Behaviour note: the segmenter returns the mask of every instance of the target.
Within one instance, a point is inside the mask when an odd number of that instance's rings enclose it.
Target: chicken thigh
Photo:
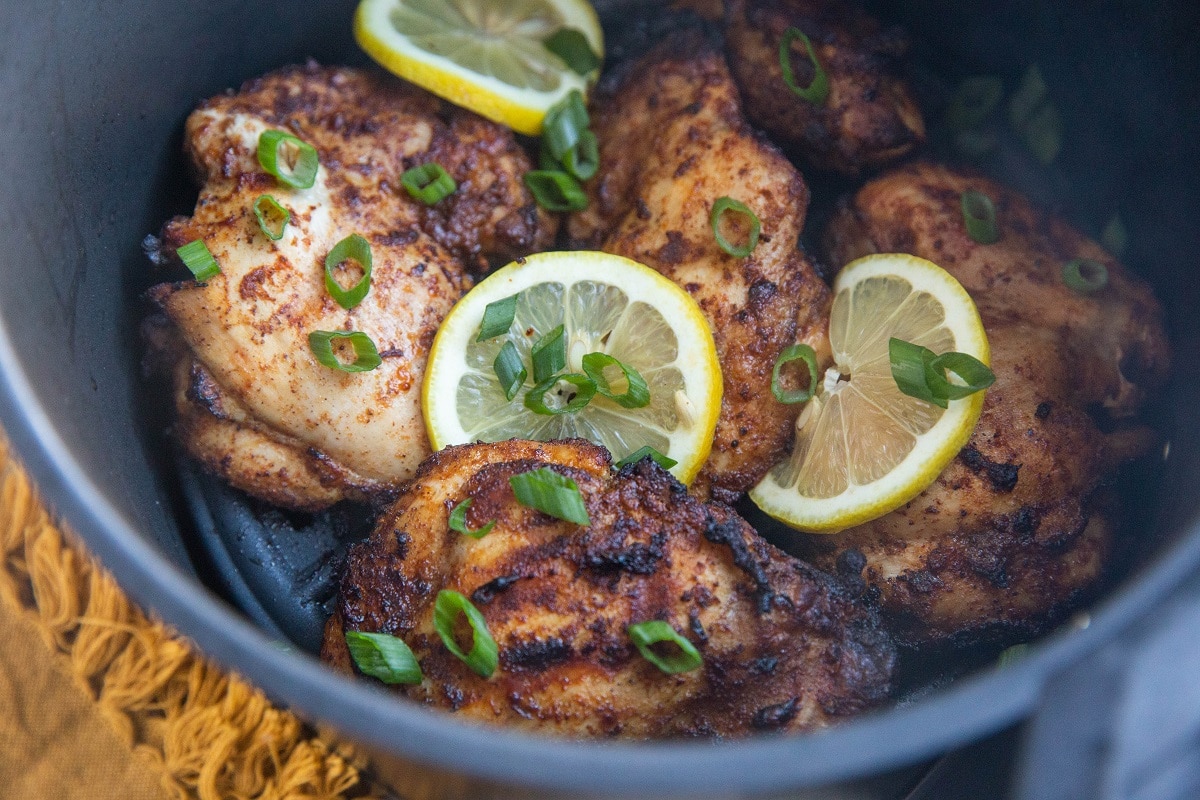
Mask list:
[[[148,293],[163,315],[146,327],[152,347],[171,375],[177,418],[175,433],[191,455],[239,488],[278,505],[313,511],[346,497],[360,498],[388,490],[409,476],[429,450],[418,405],[425,358],[439,322],[470,284],[467,269],[485,268],[490,258],[519,256],[552,242],[556,222],[537,207],[521,179],[531,165],[509,131],[392,79],[350,69],[329,69],[311,65],[285,69],[247,83],[240,91],[206,100],[186,121],[186,147],[203,185],[193,216],[171,220],[163,230],[161,252],[167,256],[186,243],[203,239],[222,271],[206,282],[161,283]],[[345,311],[325,290],[325,257],[336,243],[354,233],[368,240],[374,261],[369,294],[354,308]],[[316,148],[321,164],[311,189],[289,189],[264,171],[256,156],[261,132],[282,129]],[[315,331],[363,331],[376,345],[383,364],[371,372],[347,373],[320,365],[309,348],[308,334]],[[436,161],[458,182],[457,191],[431,207],[412,199],[400,183],[406,169]],[[253,204],[261,195],[271,195],[292,215],[281,239],[272,242],[256,221]]]
[[[772,368],[783,350],[798,341],[812,345],[820,360],[828,362],[827,320],[830,292],[798,245],[810,196],[801,176],[777,150],[752,132],[742,116],[739,97],[719,49],[695,31],[673,36],[639,60],[626,64],[598,90],[592,124],[600,144],[601,173],[590,185],[590,207],[572,216],[568,224],[572,240],[645,263],[684,287],[700,305],[712,327],[724,380],[724,395],[710,459],[696,481],[695,490],[730,502],[749,488],[787,451],[799,406],[778,403],[771,391]],[[709,217],[714,203],[724,195],[747,205],[761,221],[761,239],[749,257],[731,256],[718,245]]]
[[[354,668],[344,635],[348,631],[384,632],[406,640],[424,673],[420,684],[397,687],[408,697],[482,721],[581,737],[738,736],[757,730],[813,729],[877,703],[887,695],[895,654],[874,613],[857,603],[836,580],[770,546],[728,507],[699,501],[648,458],[613,472],[607,450],[579,439],[545,443],[513,440],[445,448],[424,463],[402,496],[380,520],[369,540],[352,549],[322,650],[323,657],[348,673]],[[434,598],[444,588],[470,597],[499,648],[499,667],[488,679],[479,677],[445,647],[433,625]],[[554,518],[516,501],[509,477],[543,467],[576,482],[591,522],[582,526]],[[662,620],[694,645],[703,660],[699,668],[668,675],[640,655],[626,630],[630,624]],[[478,541],[449,529],[450,509],[470,498],[465,524],[476,529],[495,519],[495,527]]]
[[[1170,356],[1159,307],[1149,288],[1100,248],[1059,219],[1036,210],[1022,196],[984,177],[920,162],[887,174],[865,185],[836,215],[827,233],[831,260],[840,264],[872,252],[908,252],[932,260],[953,274],[971,294],[979,309],[991,344],[995,383],[987,392],[981,417],[967,445],[929,488],[897,511],[834,536],[807,536],[807,553],[818,565],[859,575],[877,589],[900,637],[911,642],[974,638],[986,633],[1032,632],[1075,603],[1097,580],[1107,563],[1117,519],[1111,485],[1121,465],[1148,452],[1156,436],[1136,418],[1146,395],[1164,382]],[[986,245],[971,240],[964,227],[959,197],[968,189],[986,193],[996,205],[1000,241]],[[1082,257],[1102,263],[1107,268],[1108,286],[1087,295],[1074,291],[1062,281],[1063,264]]]

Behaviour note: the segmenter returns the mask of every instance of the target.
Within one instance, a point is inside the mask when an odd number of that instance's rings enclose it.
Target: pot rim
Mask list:
[[[602,743],[565,740],[475,725],[397,699],[383,690],[333,672],[307,652],[279,650],[269,635],[249,622],[147,541],[89,478],[55,428],[24,373],[6,329],[0,326],[0,414],[10,440],[41,492],[132,597],[198,645],[199,650],[305,716],[323,720],[366,744],[444,770],[499,782],[574,792],[708,794],[791,789],[868,776],[926,759],[1014,723],[1031,711],[1049,677],[1116,636],[1200,566],[1200,526],[1193,522],[1186,537],[1147,563],[1138,574],[1089,610],[1090,624],[1084,629],[1056,633],[1041,641],[1025,659],[1003,670],[980,670],[921,700],[877,711],[820,733],[723,742],[672,742]],[[388,733],[405,730],[403,740]]]

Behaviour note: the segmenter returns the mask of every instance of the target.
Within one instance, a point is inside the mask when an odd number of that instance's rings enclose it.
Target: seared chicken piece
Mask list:
[[[351,550],[334,614],[327,627],[322,656],[347,673],[353,671],[344,631],[385,632],[405,639],[422,665],[423,683],[396,689],[417,700],[487,722],[574,736],[737,736],[756,730],[797,730],[818,727],[880,701],[887,693],[895,652],[872,613],[854,601],[836,580],[771,547],[727,506],[700,502],[649,459],[613,473],[607,451],[580,439],[542,443],[516,441],[448,447],[428,460],[367,541]],[[480,678],[444,646],[433,626],[434,599],[443,588],[471,597],[499,648],[499,669],[488,679]],[[543,466],[576,481],[590,517],[587,527],[562,521],[517,503],[508,478]],[[698,669],[669,676],[641,657],[628,636],[629,624],[662,619],[694,644],[704,661]],[[493,530],[478,541],[448,529],[449,510],[466,498],[472,501],[465,522],[474,529],[496,519]]]
[[[556,224],[539,210],[520,180],[531,164],[508,131],[395,80],[358,71],[310,66],[285,69],[205,102],[186,122],[186,148],[203,184],[193,217],[173,219],[163,230],[164,252],[202,238],[221,266],[221,274],[205,283],[158,284],[148,293],[174,328],[153,327],[152,343],[170,360],[179,439],[194,457],[239,488],[278,505],[309,510],[383,491],[406,479],[429,451],[419,408],[419,392],[427,352],[439,321],[470,284],[465,268],[485,267],[488,258],[516,256],[550,244]],[[324,286],[324,259],[335,244],[353,233],[369,241],[374,262],[370,292],[358,307],[344,311]],[[318,149],[321,166],[312,189],[289,189],[264,172],[256,157],[259,135],[270,128],[288,131]],[[375,342],[384,364],[372,372],[349,374],[319,365],[309,348],[308,334],[315,331],[363,331]],[[406,169],[429,162],[437,162],[457,180],[459,190],[431,208],[409,198],[399,179]],[[274,243],[261,231],[252,210],[256,197],[269,193],[292,214],[282,239]],[[340,278],[348,286],[358,274]]]
[[[1060,220],[1035,210],[1021,195],[981,177],[930,164],[914,164],[870,182],[839,211],[827,233],[832,260],[840,264],[871,252],[909,252],[930,259],[955,275],[977,302],[990,340],[996,383],[987,391],[982,416],[968,444],[931,487],[896,512],[837,535],[807,537],[816,564],[858,574],[879,591],[901,637],[914,642],[952,637],[971,638],[991,627],[1033,631],[1084,593],[1104,570],[1116,522],[1108,484],[1121,464],[1146,453],[1156,436],[1134,420],[1144,397],[1164,381],[1170,358],[1159,307],[1149,289],[1098,246]],[[973,242],[964,229],[959,195],[970,188],[986,193],[996,204],[1000,241],[987,246]],[[1061,265],[1077,257],[1092,258],[1108,267],[1108,287],[1092,294],[1078,294],[1062,283]]]
[[[896,64],[907,51],[907,40],[897,30],[886,30],[854,3],[841,0],[726,0],[726,37],[730,63],[745,100],[746,113],[752,123],[766,130],[785,149],[796,149],[815,167],[853,174],[899,159],[925,141],[924,118]],[[791,92],[784,80],[778,52],[788,27],[795,27],[807,35],[828,78],[829,96],[817,105]],[[815,72],[803,40],[797,39],[791,43],[791,61],[798,86],[808,87]]]
[[[798,245],[810,196],[801,176],[776,149],[752,133],[740,112],[738,94],[720,52],[696,33],[675,36],[641,59],[626,66],[598,92],[592,124],[600,143],[601,174],[590,183],[590,208],[571,217],[568,229],[574,241],[644,262],[685,288],[701,306],[712,328],[724,378],[724,397],[711,455],[696,483],[697,490],[729,502],[756,483],[787,451],[800,406],[779,404],[771,393],[771,373],[778,355],[796,341],[811,344],[822,361],[830,359],[826,330],[830,292]],[[763,235],[750,257],[729,256],[717,245],[709,218],[714,202],[727,195],[751,207],[761,221]],[[745,232],[726,234],[735,241],[744,241]]]

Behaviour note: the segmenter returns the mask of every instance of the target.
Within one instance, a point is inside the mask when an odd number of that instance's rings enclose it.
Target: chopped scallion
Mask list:
[[[481,539],[491,531],[498,521],[494,519],[477,529],[471,529],[466,522],[466,513],[473,503],[472,499],[468,498],[457,504],[451,511],[448,522],[448,526],[452,530],[476,539]]]
[[[987,388],[996,380],[993,372],[984,364],[969,354],[953,352],[937,355],[927,348],[892,337],[889,341],[889,354],[892,374],[900,391],[909,396],[946,408],[949,400],[960,399]],[[962,380],[963,384],[950,383],[945,374],[949,370]]]
[[[528,373],[515,346],[512,341],[506,341],[497,355],[493,363],[493,368],[508,401],[512,401],[528,377]]]
[[[594,133],[588,129],[581,133],[579,141],[564,155],[563,164],[569,174],[581,181],[586,181],[595,175],[598,170],[599,162],[598,142]]]
[[[572,90],[563,100],[553,106],[547,111],[543,123],[542,138],[550,153],[556,161],[561,162],[568,151],[575,147],[581,136],[590,126],[590,120],[582,94],[577,90]]]
[[[596,384],[586,375],[575,373],[554,375],[539,383],[526,393],[524,401],[525,407],[536,414],[545,415],[557,415],[576,412],[587,406],[593,398],[597,390]],[[546,403],[547,394],[551,396],[555,404]]]
[[[435,162],[431,162],[411,168],[403,173],[401,177],[401,183],[411,197],[430,207],[456,191],[457,185],[455,181],[442,166]]]
[[[357,234],[352,234],[337,243],[330,251],[325,260],[325,287],[332,298],[344,309],[354,308],[364,299],[370,290],[372,269],[372,254],[370,246],[365,238]],[[345,288],[339,283],[335,275],[335,270],[345,262],[351,260],[358,264],[362,272],[361,278],[351,287]]]
[[[779,61],[785,83],[793,93],[815,105],[822,105],[828,97],[830,88],[828,76],[820,61],[808,36],[796,27],[789,27],[785,32],[779,47]],[[791,46],[796,39],[800,39],[805,46],[813,71],[812,79],[807,87],[801,87],[797,83],[791,60]]]
[[[996,218],[996,209],[991,199],[984,193],[973,190],[968,190],[961,195],[961,208],[965,227],[971,239],[981,244],[992,244],[999,240],[1000,236]]]
[[[345,631],[345,638],[352,659],[359,670],[364,674],[378,679],[386,684],[419,684],[424,678],[416,658],[406,643],[397,637],[387,634],[356,631]]]
[[[481,612],[463,594],[450,590],[440,590],[436,597],[434,612],[434,626],[445,647],[478,675],[487,679],[494,673],[498,665],[498,646],[488,630],[486,621]],[[464,652],[455,639],[455,627],[460,615],[465,617],[472,631],[472,644],[469,651]]]
[[[543,467],[509,477],[510,485],[518,502],[527,507],[533,508],[556,518],[582,525],[590,525],[590,520],[581,494],[575,481],[546,467]]]
[[[710,215],[710,223],[715,239],[722,250],[730,255],[737,257],[746,257],[754,250],[759,240],[761,229],[761,223],[758,217],[749,207],[737,200],[727,196],[721,196],[714,202]],[[721,232],[723,218],[729,215],[743,219],[749,228],[745,244],[739,246],[731,244]]]
[[[557,373],[565,367],[566,361],[566,352],[565,329],[563,324],[560,324],[542,336],[533,344],[530,355],[533,367],[533,379],[535,383],[541,383]]]
[[[381,364],[382,360],[374,343],[367,334],[361,332],[325,331],[312,331],[308,337],[310,348],[317,360],[324,366],[344,372],[353,373],[375,370]],[[350,363],[343,363],[334,352],[332,343],[336,340],[347,340],[352,347],[357,360]]]
[[[805,402],[811,399],[818,385],[818,368],[815,352],[811,346],[804,344],[795,344],[785,349],[777,359],[772,372],[771,390],[776,399],[783,404],[795,404]],[[787,364],[797,360],[803,361],[807,368],[808,376],[807,387],[803,389],[789,390],[784,390],[780,383],[780,374],[783,367]]]
[[[668,470],[678,464],[677,460],[672,459],[649,446],[644,446],[618,461],[613,465],[614,469],[620,469],[624,467],[638,462],[648,457],[664,470]]]
[[[292,188],[306,189],[314,186],[319,164],[318,154],[315,148],[296,137],[283,131],[275,130],[267,130],[260,135],[257,150],[258,160],[263,169],[281,183]]]
[[[582,359],[582,367],[587,376],[593,381],[597,392],[603,396],[613,400],[624,408],[642,408],[650,403],[650,392],[645,380],[636,369],[607,354],[596,352],[585,355]],[[606,368],[617,367],[626,383],[626,390],[621,393],[615,393],[610,382],[604,374]]]
[[[586,209],[588,204],[587,196],[577,180],[565,171],[555,170],[536,170],[525,173],[523,177],[526,185],[530,190],[539,206],[549,211],[558,212],[580,211]]]
[[[1064,283],[1073,290],[1082,294],[1089,294],[1103,289],[1108,283],[1108,271],[1105,265],[1092,259],[1081,258],[1068,261],[1062,268],[1062,278]]]
[[[542,42],[545,47],[561,59],[572,71],[584,77],[601,66],[601,61],[599,57],[593,50],[585,35],[579,29],[569,28],[561,28]]]
[[[507,333],[514,320],[518,296],[514,294],[499,300],[491,302],[485,307],[479,333],[475,341],[483,341]]]
[[[261,230],[271,241],[279,241],[282,237],[291,218],[290,211],[279,204],[273,196],[264,194],[259,196],[253,204],[253,210]]]
[[[627,626],[627,633],[642,657],[666,674],[676,674],[694,670],[702,666],[704,660],[691,642],[681,635],[667,622],[660,620],[653,620]],[[669,643],[674,645],[677,651],[664,656],[654,652],[653,645]]]
[[[189,270],[197,281],[202,282],[208,281],[221,272],[219,265],[202,239],[197,239],[178,248],[176,252],[183,263]]]

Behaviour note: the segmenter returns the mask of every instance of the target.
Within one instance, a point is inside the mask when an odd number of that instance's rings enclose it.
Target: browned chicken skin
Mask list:
[[[771,392],[771,371],[780,352],[797,341],[811,344],[823,361],[829,358],[826,325],[830,292],[798,245],[808,203],[808,191],[800,175],[780,153],[750,130],[740,112],[738,94],[721,54],[696,32],[674,36],[600,87],[592,123],[599,140],[602,173],[590,183],[590,208],[571,217],[568,229],[574,241],[644,262],[684,287],[700,305],[711,324],[724,377],[724,398],[710,458],[696,482],[696,489],[729,501],[751,487],[787,451],[799,407],[777,403]],[[745,259],[726,254],[716,243],[709,219],[713,202],[725,195],[747,204],[762,222],[762,236],[756,249]]]
[[[172,377],[179,439],[194,457],[239,488],[278,505],[309,510],[387,490],[408,477],[429,450],[419,407],[419,392],[427,351],[440,320],[470,284],[466,269],[483,268],[491,258],[518,256],[549,245],[555,235],[555,221],[539,210],[521,180],[531,163],[510,132],[390,78],[350,69],[328,69],[313,65],[285,69],[248,83],[239,91],[207,100],[187,119],[186,147],[203,185],[193,217],[173,219],[162,232],[165,252],[202,238],[221,266],[221,274],[205,283],[160,284],[148,293],[171,325],[150,325],[151,341]],[[368,239],[374,261],[371,291],[360,304],[348,312],[336,304],[324,287],[324,258],[334,244],[353,233]],[[287,130],[318,149],[321,166],[312,189],[289,189],[264,172],[255,155],[260,132],[269,129]],[[345,374],[318,364],[306,339],[313,330],[365,332],[383,355],[383,365],[371,372]],[[408,197],[399,180],[404,170],[435,160],[457,180],[457,192],[430,208]],[[270,193],[293,215],[281,241],[273,242],[260,231],[252,209],[257,196]]]
[[[816,564],[858,572],[882,593],[883,603],[903,637],[914,642],[975,635],[994,625],[1031,631],[1092,586],[1105,567],[1115,521],[1108,484],[1121,464],[1145,453],[1156,437],[1133,420],[1145,396],[1164,381],[1170,359],[1159,307],[1147,286],[1124,270],[1107,253],[1060,220],[1035,210],[1022,196],[980,176],[929,164],[914,164],[867,183],[838,213],[827,232],[831,259],[839,265],[871,252],[910,252],[943,266],[968,289],[980,310],[991,345],[996,384],[987,391],[982,416],[968,444],[931,487],[897,511],[837,535],[807,539]],[[996,204],[1000,241],[983,246],[970,239],[963,226],[959,196],[969,188],[986,193]],[[1065,287],[1060,271],[1064,263],[1081,256],[1107,265],[1109,286],[1089,296]]]
[[[886,695],[895,653],[872,613],[851,600],[837,581],[771,547],[728,507],[699,501],[649,459],[613,473],[607,451],[582,440],[542,443],[513,441],[446,448],[424,463],[403,495],[381,519],[370,539],[352,550],[341,586],[336,613],[327,627],[322,656],[349,673],[353,669],[344,638],[345,630],[384,632],[403,637],[420,660],[424,683],[399,689],[410,697],[484,721],[575,736],[737,736],[756,730],[807,730],[874,704]],[[432,625],[434,597],[440,589],[452,589],[472,598],[499,647],[499,669],[488,679],[480,678],[446,649]],[[591,521],[586,528],[556,519],[517,503],[507,478],[545,465],[577,482]],[[701,669],[667,676],[639,655],[625,631],[629,624],[663,619],[695,645],[704,659]],[[495,518],[497,526],[479,541],[448,529],[449,509],[470,497],[467,525],[476,528]]]
[[[896,62],[907,50],[907,42],[898,31],[884,29],[854,3],[841,0],[726,0],[726,38],[730,64],[745,100],[745,111],[751,122],[767,131],[784,149],[796,149],[815,167],[853,174],[891,162],[912,151],[925,140],[924,120],[904,79],[898,74]],[[829,96],[819,105],[794,94],[784,81],[778,50],[788,27],[797,27],[810,39],[829,80]],[[790,46],[797,85],[809,86],[814,71],[804,43],[798,39]]]

